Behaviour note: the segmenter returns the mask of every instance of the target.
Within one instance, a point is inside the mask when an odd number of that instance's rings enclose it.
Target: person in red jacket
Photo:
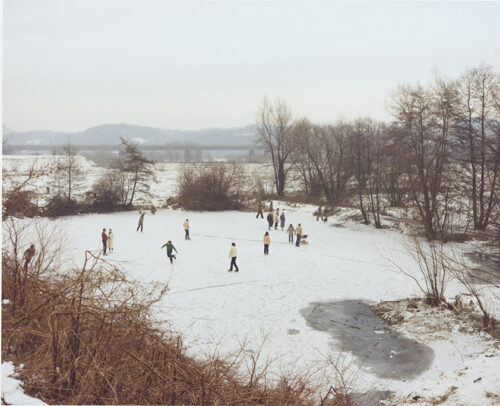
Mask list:
[[[106,233],[106,229],[104,228],[103,227],[102,235],[103,251],[103,255],[106,256],[107,254],[107,243],[108,237]]]

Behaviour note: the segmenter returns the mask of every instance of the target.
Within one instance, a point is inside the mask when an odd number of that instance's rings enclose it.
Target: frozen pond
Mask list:
[[[301,223],[310,244],[299,247],[288,243],[287,235],[279,229],[270,231],[271,243],[269,256],[264,256],[262,239],[267,228],[265,219],[255,219],[255,213],[233,212],[188,212],[177,210],[160,210],[154,215],[147,213],[144,222],[144,232],[136,232],[138,212],[128,212],[74,216],[47,221],[47,227],[56,226],[65,237],[65,246],[70,259],[65,264],[80,267],[86,249],[99,251],[101,229],[113,228],[115,250],[106,259],[117,262],[133,278],[142,282],[157,282],[168,285],[167,296],[155,308],[157,319],[168,322],[173,330],[181,333],[189,354],[200,356],[212,352],[235,353],[244,342],[247,354],[262,350],[262,360],[269,360],[271,377],[279,379],[280,374],[321,367],[329,355],[344,353],[353,356],[359,365],[358,392],[377,390],[404,390],[420,379],[432,379],[444,370],[433,360],[432,349],[391,332],[369,313],[364,303],[402,299],[419,293],[415,283],[392,267],[388,257],[414,273],[418,267],[404,248],[406,237],[400,233],[347,222],[343,227],[331,226],[340,222],[333,217],[330,225],[315,221],[314,207],[298,205],[294,208],[280,203],[280,209],[285,209],[287,225]],[[228,253],[232,242],[236,243],[240,273],[227,272],[229,265]],[[178,251],[177,261],[171,266],[161,245],[171,239]],[[442,352],[450,361],[446,367],[459,365],[462,361],[455,348],[447,348]],[[185,240],[182,225],[187,217],[190,221],[191,240]]]
[[[430,367],[434,358],[434,353],[431,348],[414,340],[407,338],[396,332],[389,330],[385,324],[372,312],[367,304],[356,300],[347,300],[338,302],[311,303],[308,307],[301,310],[303,316],[311,327],[319,331],[327,332],[338,342],[331,345],[340,345],[341,350],[350,352],[357,357],[359,363],[363,368],[380,377],[402,380],[407,380],[415,378]]]

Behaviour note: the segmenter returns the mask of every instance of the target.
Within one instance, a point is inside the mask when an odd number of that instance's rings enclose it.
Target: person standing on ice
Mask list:
[[[102,237],[103,251],[103,255],[106,256],[107,254],[107,243],[108,237],[106,233],[106,229],[104,228],[103,227],[102,233]]]
[[[263,240],[264,244],[264,255],[268,255],[269,254],[269,250],[270,240],[269,232],[267,231],[264,236]]]
[[[296,231],[292,224],[291,223],[286,232],[288,234],[289,238],[289,243],[292,243],[293,245],[294,233],[295,235]]]
[[[183,225],[185,232],[185,238],[186,240],[190,240],[189,231],[189,221],[187,218],[186,220],[183,224]]]
[[[260,215],[262,219],[263,217],[263,208],[262,203],[263,202],[259,201],[258,206],[258,210],[256,218],[260,217],[258,216]]]
[[[280,223],[281,231],[284,231],[285,223],[285,215],[283,210],[280,216]]]
[[[235,268],[235,272],[239,272],[239,269],[236,263],[237,254],[237,250],[234,241],[230,249],[229,256],[231,260],[230,267],[231,268],[227,271],[230,272],[232,272],[233,268],[233,264]]]
[[[168,258],[169,258],[171,263],[173,263],[173,259],[176,259],[176,255],[173,255],[173,251],[174,249],[176,253],[178,253],[177,249],[174,246],[170,240],[160,248],[162,249],[165,247],[166,247],[167,253]]]
[[[268,226],[268,230],[271,230],[272,229],[273,221],[273,213],[270,211],[267,216]]]
[[[275,213],[274,214],[274,228],[276,231],[279,223],[279,217],[280,219],[279,212],[279,208],[277,208]]]
[[[301,237],[303,233],[302,227],[300,223],[299,223],[296,229],[296,236],[297,234],[296,242],[296,246],[299,247],[300,247],[300,243]]]
[[[107,244],[108,250],[109,252],[114,251],[113,242],[114,234],[113,236],[112,230],[113,229],[109,228],[108,235],[108,239]]]
[[[317,210],[317,220],[318,222],[320,217],[321,218],[322,213],[322,209],[321,205],[320,205]]]
[[[140,211],[139,213],[140,213],[139,221],[138,222],[138,226],[136,231],[140,230],[139,229],[140,227],[141,231],[142,234],[143,230],[143,226],[144,218],[145,213]]]
[[[273,206],[273,202],[271,200],[269,203],[269,210],[270,212],[274,212]]]

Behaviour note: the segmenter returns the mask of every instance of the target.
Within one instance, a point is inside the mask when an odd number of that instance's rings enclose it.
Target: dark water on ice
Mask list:
[[[339,343],[342,351],[350,352],[355,355],[364,369],[380,377],[398,380],[410,380],[422,373],[430,367],[434,358],[434,351],[427,346],[388,329],[381,319],[374,314],[366,303],[356,300],[348,300],[337,302],[316,302],[301,310],[302,315],[310,326],[316,330],[328,333]]]

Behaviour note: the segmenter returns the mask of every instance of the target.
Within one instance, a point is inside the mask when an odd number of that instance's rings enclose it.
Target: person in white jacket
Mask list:
[[[236,263],[237,254],[237,250],[234,242],[233,242],[229,253],[229,257],[231,258],[230,270],[229,268],[228,272],[232,272],[233,268],[233,264],[235,268],[235,272],[236,272],[240,271]]]
[[[190,240],[189,231],[189,221],[187,218],[186,220],[183,224],[183,225],[185,232],[185,238],[186,240]]]
[[[108,235],[108,242],[107,240],[108,246],[108,252],[110,251],[114,251],[113,241],[114,237],[113,233],[111,228],[109,228]]]

